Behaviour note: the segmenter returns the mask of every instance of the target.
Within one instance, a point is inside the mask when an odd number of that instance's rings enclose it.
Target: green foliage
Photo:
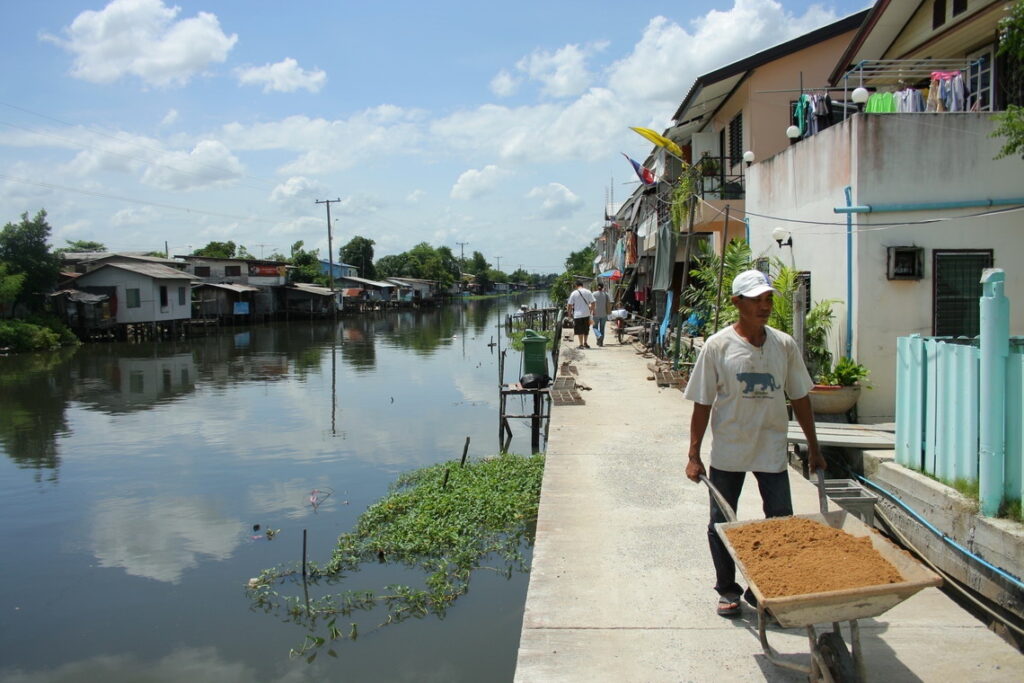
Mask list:
[[[693,166],[683,163],[681,172],[672,193],[670,210],[673,224],[677,231],[682,229],[688,218],[691,205],[691,199],[700,192],[701,184],[701,173],[699,169]]]
[[[304,242],[300,240],[292,245],[290,262],[294,266],[290,273],[290,277],[293,282],[327,284],[328,278],[321,270],[318,250],[303,250]]]
[[[222,242],[212,241],[205,246],[194,250],[192,255],[213,258],[236,258],[236,244],[232,241]]]
[[[59,334],[46,327],[18,320],[0,320],[0,348],[9,348],[16,352],[55,350],[61,347],[61,339]]]
[[[41,210],[30,220],[27,213],[23,213],[18,224],[7,223],[0,233],[0,263],[5,264],[8,275],[23,275],[21,286],[13,303],[25,302],[29,296],[50,291],[55,284],[59,273],[59,258],[50,252],[47,242],[51,232],[51,228],[47,221],[45,210]],[[34,302],[36,310],[41,308],[41,302]]]
[[[821,374],[823,370],[832,366],[833,355],[829,347],[828,336],[833,326],[835,314],[832,307],[839,300],[822,300],[815,303],[806,316],[804,334],[805,358],[811,376],[815,377]]]
[[[1020,154],[1024,160],[1024,0],[1018,0],[1011,5],[1007,14],[999,23],[999,42],[998,55],[1001,59],[1000,68],[1000,80],[1007,105],[1005,112],[994,114],[993,119],[1000,125],[991,133],[992,138],[1000,137],[1005,138],[1003,146],[995,158],[997,159]]]
[[[593,262],[598,253],[592,246],[588,246],[583,249],[570,253],[565,262],[565,271],[554,280],[549,289],[551,300],[557,306],[564,306],[575,285],[578,278],[588,279],[593,277]]]
[[[321,567],[314,564],[309,572],[312,584],[337,582],[367,562],[397,563],[426,572],[423,589],[391,584],[384,592],[354,591],[328,595],[308,601],[302,599],[301,579],[295,569],[271,568],[249,582],[248,594],[255,606],[268,612],[285,611],[288,619],[312,629],[302,646],[291,653],[303,656],[329,642],[347,637],[337,626],[336,618],[383,607],[386,612],[381,626],[431,614],[442,616],[453,601],[468,591],[471,572],[483,568],[485,559],[495,556],[504,561],[503,573],[527,569],[521,554],[521,543],[529,540],[530,527],[537,514],[544,461],[542,455],[526,456],[504,455],[459,467],[453,463],[443,463],[406,473],[395,482],[387,496],[369,507],[359,518],[353,531],[341,535],[329,561]],[[296,585],[297,595],[282,597],[276,587],[289,580]],[[316,635],[317,620],[326,618],[326,637]],[[351,622],[348,638],[354,639],[359,629]]]
[[[738,314],[731,302],[731,283],[734,277],[741,272],[751,268],[751,253],[749,245],[744,240],[734,239],[726,246],[721,296],[719,296],[719,272],[722,262],[718,255],[709,250],[699,254],[696,259],[696,266],[691,272],[691,282],[683,298],[685,304],[684,311],[686,316],[695,311],[705,322],[704,332],[706,337],[718,330],[713,330],[716,302],[719,308],[719,329],[736,322]]]
[[[462,271],[473,274],[478,274],[486,272],[490,265],[486,260],[482,253],[478,251],[474,251],[470,259],[464,263]]]
[[[821,373],[817,379],[818,383],[826,385],[848,386],[852,386],[864,380],[869,376],[870,372],[867,368],[848,357],[841,357],[830,371]]]
[[[1024,107],[1015,105],[1008,105],[1004,112],[995,114],[993,118],[1000,125],[990,134],[990,138],[1001,137],[1005,138],[1004,144],[995,158],[998,159],[1019,154],[1024,160]]]
[[[71,252],[106,252],[107,250],[104,244],[96,241],[80,240],[66,240],[67,246],[55,249],[54,254],[61,254]]]
[[[0,305],[10,304],[15,301],[22,287],[26,277],[24,273],[8,273],[8,265],[0,261]]]
[[[357,235],[339,249],[340,262],[358,267],[360,277],[373,280],[378,278],[374,264],[374,240]]]

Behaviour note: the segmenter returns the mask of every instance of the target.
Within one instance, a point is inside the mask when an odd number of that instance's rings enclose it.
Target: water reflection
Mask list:
[[[220,507],[206,497],[195,496],[179,498],[151,498],[118,496],[103,499],[97,502],[91,514],[92,523],[91,542],[93,552],[101,567],[121,567],[130,575],[178,584],[185,570],[197,567],[201,559],[223,560],[230,557],[241,540],[242,521],[224,516]]]

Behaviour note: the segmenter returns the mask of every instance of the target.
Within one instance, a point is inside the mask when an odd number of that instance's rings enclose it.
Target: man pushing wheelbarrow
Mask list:
[[[705,342],[691,374],[683,397],[694,402],[692,415],[686,477],[697,483],[705,474],[732,509],[736,509],[747,471],[753,473],[758,485],[766,517],[791,516],[793,511],[787,468],[787,444],[788,418],[786,396],[806,437],[811,473],[826,468],[816,438],[813,415],[808,395],[813,384],[794,338],[767,325],[772,309],[773,295],[778,293],[759,270],[747,270],[733,279],[731,300],[739,315],[738,321],[710,336]],[[715,529],[715,524],[725,522],[726,514],[711,496],[708,538],[716,573],[717,613],[726,618],[741,614],[741,596],[756,608],[755,594],[737,584],[735,563]],[[712,436],[710,464],[707,472],[701,457],[701,444],[710,421]]]

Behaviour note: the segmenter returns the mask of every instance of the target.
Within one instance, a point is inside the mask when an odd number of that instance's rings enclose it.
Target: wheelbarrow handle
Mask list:
[[[818,491],[820,512],[824,515],[828,512],[828,504],[827,500],[824,473],[823,469],[816,470]]]
[[[715,500],[719,507],[723,512],[728,522],[736,522],[737,518],[736,514],[731,505],[725,499],[715,486],[711,482],[706,475],[701,474],[700,479],[708,488],[712,496]]]

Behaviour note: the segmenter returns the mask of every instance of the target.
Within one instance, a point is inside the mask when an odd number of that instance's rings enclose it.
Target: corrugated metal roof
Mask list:
[[[261,291],[259,287],[238,284],[226,283],[193,283],[193,288],[206,287],[214,287],[228,290],[240,293],[247,292],[256,292]]]
[[[329,288],[309,283],[292,283],[289,288],[320,296],[331,296],[332,292]]]
[[[353,276],[344,276],[338,279],[346,280],[355,282],[380,288],[395,288],[397,285],[387,282],[383,282],[366,279]]]
[[[195,280],[200,279],[195,276],[184,272],[180,270],[155,263],[149,263],[142,262],[138,263],[110,263],[104,264],[86,274],[83,274],[80,278],[86,278],[94,273],[106,268],[115,268],[125,270],[157,279],[172,279]]]

